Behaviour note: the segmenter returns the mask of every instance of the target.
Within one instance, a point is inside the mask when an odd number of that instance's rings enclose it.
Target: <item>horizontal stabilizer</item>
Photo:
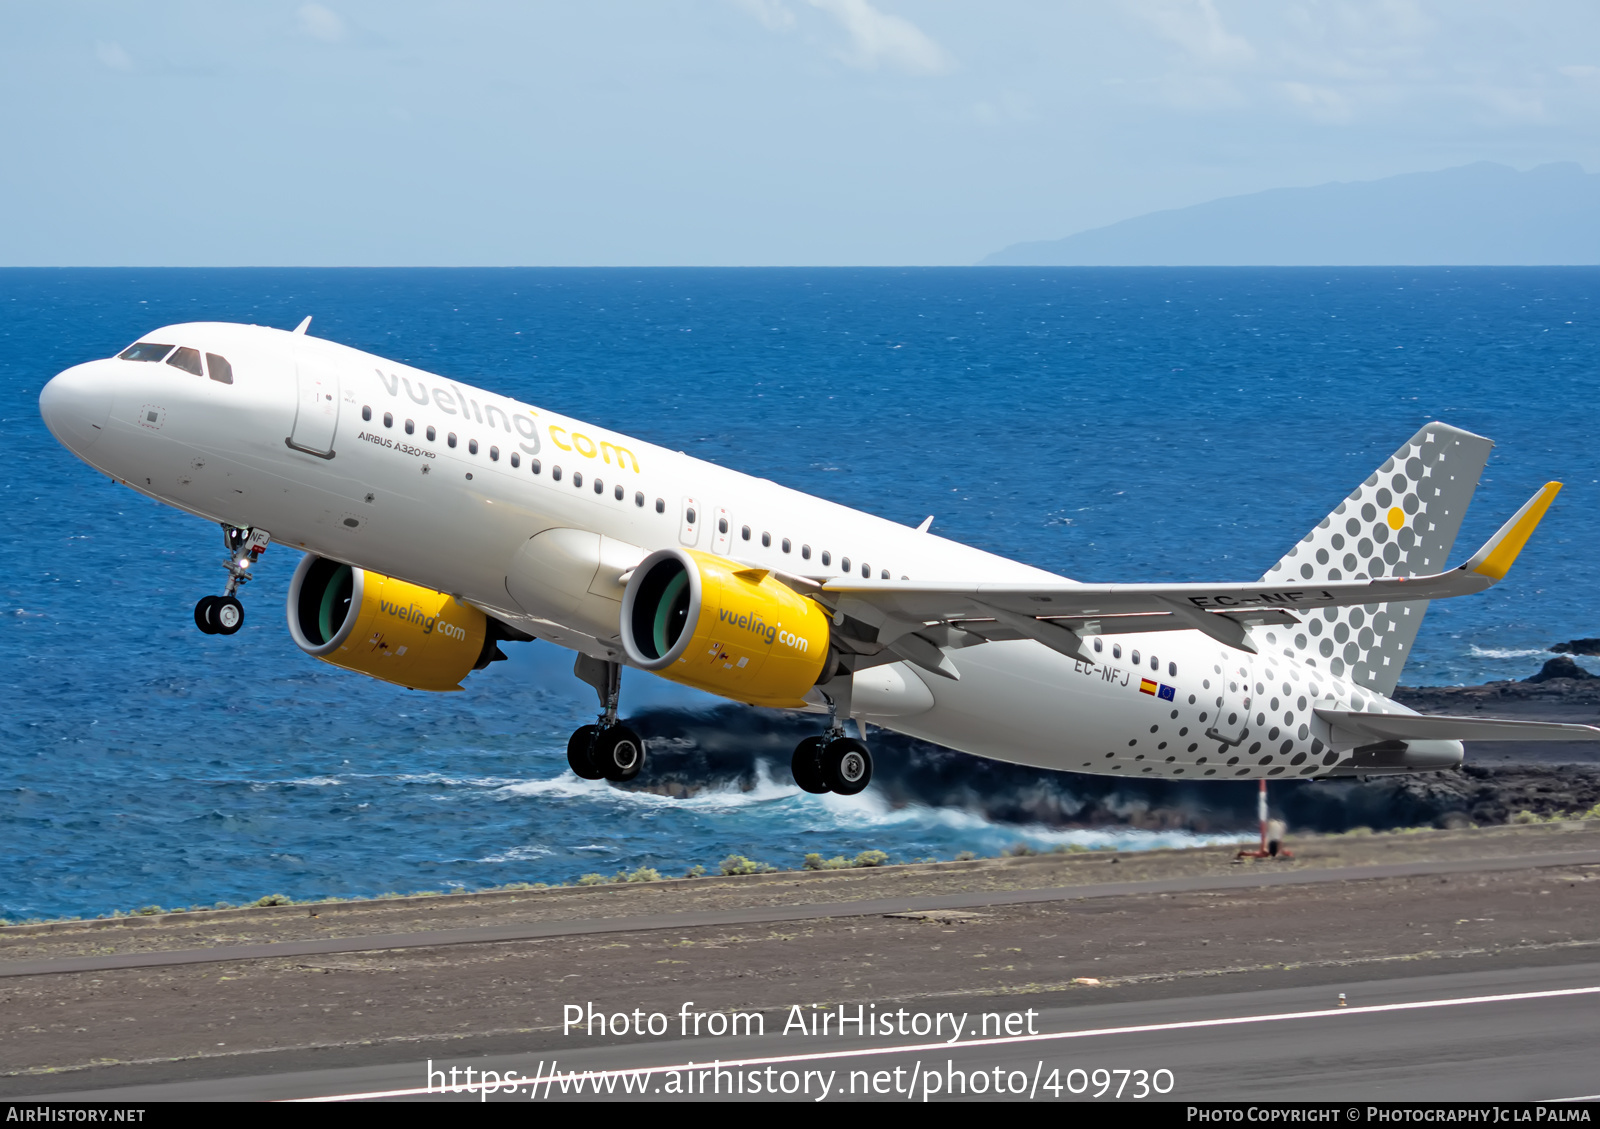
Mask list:
[[[1315,712],[1319,718],[1338,728],[1350,731],[1373,741],[1398,740],[1525,741],[1600,741],[1600,727],[1571,723],[1538,722],[1444,715],[1384,714],[1317,708]]]

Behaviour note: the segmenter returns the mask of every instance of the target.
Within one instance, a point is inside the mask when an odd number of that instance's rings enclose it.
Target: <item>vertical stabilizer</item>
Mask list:
[[[1484,438],[1435,421],[1424,426],[1265,575],[1264,580],[1332,581],[1442,572],[1493,445]],[[1387,696],[1395,688],[1429,602],[1417,601],[1309,611],[1298,626],[1253,627],[1251,636],[1264,653],[1285,652]]]

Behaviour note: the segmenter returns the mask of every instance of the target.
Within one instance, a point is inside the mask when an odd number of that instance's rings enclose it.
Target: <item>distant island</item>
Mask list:
[[[1600,179],[1573,163],[1547,164],[1523,173],[1496,163],[1482,162],[1442,171],[1395,176],[1379,180],[1270,190],[1144,215],[1054,240],[1014,244],[981,260],[984,266],[1257,266],[1450,265],[1600,265]]]

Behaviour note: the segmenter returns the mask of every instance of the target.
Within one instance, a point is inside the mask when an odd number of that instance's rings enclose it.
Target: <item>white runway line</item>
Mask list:
[[[1304,1019],[1342,1017],[1600,994],[1600,986],[1458,998],[1260,1015],[977,1039],[953,1043],[937,1042],[707,1062],[693,1062],[602,1071],[574,1071],[572,1075],[599,1078],[642,1075],[813,1062],[837,1059],[952,1050],[959,1048],[1011,1045],[1106,1036],[1224,1027]],[[439,1091],[426,1087],[288,1099],[294,1102],[336,1102],[474,1092],[486,1084],[478,1083]],[[549,1085],[550,1079],[540,1078],[540,1085]],[[1594,1100],[1590,1098],[1572,1098],[1567,1101]]]

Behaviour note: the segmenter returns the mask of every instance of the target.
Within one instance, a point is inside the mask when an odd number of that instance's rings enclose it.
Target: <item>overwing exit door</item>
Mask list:
[[[1249,669],[1235,659],[1230,665],[1225,665],[1214,690],[1215,712],[1212,725],[1206,730],[1206,736],[1230,747],[1240,745],[1248,737],[1252,702]]]

